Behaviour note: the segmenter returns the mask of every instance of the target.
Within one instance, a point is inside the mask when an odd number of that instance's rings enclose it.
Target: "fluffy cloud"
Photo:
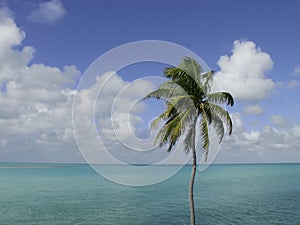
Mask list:
[[[35,50],[33,47],[27,46],[20,48],[22,42],[25,37],[25,33],[16,25],[12,17],[12,13],[6,8],[1,8],[0,13],[0,85],[1,89],[0,94],[0,145],[1,159],[11,161],[25,160],[26,161],[42,161],[46,158],[50,161],[60,161],[57,155],[70,155],[70,161],[80,159],[79,155],[75,152],[75,145],[72,132],[71,115],[71,109],[74,94],[76,93],[73,88],[79,77],[80,73],[74,65],[66,66],[62,69],[41,64],[30,64],[32,58]],[[64,160],[69,161],[65,156]]]
[[[153,144],[153,134],[148,137],[143,136],[144,132],[149,129],[148,124],[146,128],[144,118],[139,114],[146,110],[147,105],[139,100],[155,88],[154,84],[149,80],[145,80],[141,79],[130,83],[124,80],[114,72],[108,72],[96,78],[96,82],[91,87],[81,90],[77,93],[74,105],[74,113],[73,121],[76,140],[81,151],[89,162],[96,163],[116,163],[118,160],[127,163],[155,163],[160,161],[169,155],[165,150],[150,151],[156,148]],[[142,127],[146,129],[138,129]]]
[[[226,143],[224,147],[227,149],[234,150],[232,149],[239,150],[244,149],[248,151],[257,151],[258,149],[258,145],[260,145],[260,141],[261,135],[259,131],[251,130],[253,131],[247,132],[246,130],[242,119],[242,115],[239,113],[234,113],[231,115],[233,123],[233,128],[234,126],[232,137],[226,139]]]
[[[141,80],[134,83],[128,83],[115,73],[111,72],[98,76],[93,85],[80,90],[75,90],[80,74],[74,65],[66,66],[62,68],[53,67],[43,64],[31,64],[35,49],[21,44],[26,35],[15,23],[8,9],[0,9],[0,15],[0,151],[1,161],[62,162],[83,162],[80,153],[77,149],[73,135],[72,116],[72,107],[74,97],[78,100],[78,104],[74,106],[80,116],[73,119],[76,124],[75,133],[81,128],[85,131],[79,141],[88,148],[93,157],[99,148],[99,137],[105,146],[110,146],[110,154],[117,157],[125,162],[140,162],[151,163],[159,161],[170,155],[164,149],[142,152],[142,150],[152,148],[153,135],[145,139],[138,138],[143,136],[146,129],[139,129],[146,123],[141,115],[149,108],[138,100],[155,87],[147,80]],[[261,130],[247,130],[244,126],[241,113],[232,114],[234,126],[232,138],[226,138],[222,148],[223,156],[226,162],[230,162],[226,155],[233,158],[235,162],[254,161],[270,157],[270,161],[281,160],[275,155],[282,156],[282,151],[291,154],[290,159],[299,159],[299,150],[300,124],[289,125],[280,115],[273,115],[271,119],[272,126],[266,126]],[[264,73],[272,67],[272,60],[251,42],[235,42],[232,56],[220,58],[219,62],[221,69],[217,76],[223,89],[225,84],[235,97],[244,100],[259,100],[265,97],[274,87],[274,82],[265,78]],[[258,114],[263,111],[260,106],[254,104],[246,106],[244,113]],[[186,157],[182,150],[182,145],[178,144],[180,158]],[[249,85],[252,92],[244,91]],[[258,85],[251,87],[253,82]],[[109,77],[109,82],[104,85]]]
[[[5,8],[0,8],[0,50],[1,48],[0,55],[0,84],[1,84],[8,79],[12,79],[13,78],[24,69],[24,64],[28,64],[28,63],[32,58],[34,50],[33,48],[28,46],[24,47],[20,52],[14,48],[21,43],[25,37],[25,33],[17,27],[12,17],[12,13],[9,9]]]
[[[248,162],[292,162],[290,161],[297,162],[300,156],[300,144],[298,140],[300,136],[300,124],[288,124],[286,120],[280,115],[274,115],[270,118],[273,124],[281,127],[274,127],[267,125],[262,128],[262,130],[255,130],[247,131],[242,120],[242,114],[238,113],[233,113],[232,115],[234,130],[231,138],[226,138],[222,146],[222,150],[220,155],[222,159],[227,162],[239,163]]]
[[[271,123],[276,126],[282,126],[286,124],[286,121],[284,117],[280,115],[272,115],[271,118]]]
[[[28,19],[34,22],[41,23],[45,23],[52,24],[63,18],[63,17],[66,13],[66,11],[62,2],[60,1],[62,0],[52,0],[48,2],[39,3],[36,8],[28,17]]]
[[[31,64],[31,60],[34,56],[34,48],[29,46],[21,47],[25,34],[15,23],[11,16],[11,11],[2,9],[0,13],[0,40],[0,58],[0,91],[0,148],[1,160],[8,161],[16,161],[77,162],[82,160],[74,139],[72,120],[72,111],[74,95],[80,102],[74,106],[80,116],[77,128],[85,130],[83,141],[84,146],[93,151],[99,147],[98,142],[100,138],[111,154],[118,156],[119,160],[127,162],[140,162],[145,159],[151,162],[167,155],[167,152],[158,151],[139,154],[146,149],[153,149],[153,140],[148,141],[139,138],[143,130],[139,129],[140,124],[144,122],[140,115],[146,107],[145,103],[137,101],[155,88],[150,81],[140,79],[132,83],[125,81],[113,71],[97,77],[92,86],[79,90],[75,90],[80,74],[74,65],[61,68],[53,67],[42,64]],[[104,156],[100,150],[100,159]]]
[[[247,105],[243,110],[243,113],[248,114],[255,115],[259,115],[263,113],[264,111],[264,110],[260,105],[254,104],[255,105],[249,104],[251,105]]]
[[[295,88],[300,85],[300,82],[297,80],[292,80],[290,81],[289,81],[287,85],[289,89],[291,89]]]
[[[299,139],[300,137],[300,125],[298,124],[297,124],[293,126],[292,130],[291,134],[292,133],[293,136],[294,134],[294,137]]]
[[[234,44],[231,56],[225,55],[221,57],[218,61],[218,65],[220,66],[220,71],[216,73],[216,78],[220,85],[222,90],[231,92],[236,99],[243,100],[257,101],[266,98],[271,91],[275,88],[275,83],[270,79],[266,78],[265,73],[273,67],[273,62],[271,58],[268,54],[264,52],[252,42],[250,41],[245,42],[241,41],[235,41]]]
[[[15,24],[12,18],[12,12],[7,8],[0,8],[0,21],[1,25],[0,30],[0,38],[1,36],[0,43],[0,47],[2,55],[7,53],[3,51],[8,51],[11,47],[15,46],[21,43],[21,42],[25,36],[25,33],[18,28]]]
[[[295,67],[293,71],[293,75],[300,75],[300,66],[296,66],[298,67]]]

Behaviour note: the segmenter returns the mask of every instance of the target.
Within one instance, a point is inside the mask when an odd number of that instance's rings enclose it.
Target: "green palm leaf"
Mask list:
[[[234,100],[230,93],[226,92],[215,92],[217,93],[208,94],[208,96],[207,96],[209,101],[220,104],[226,104],[232,106],[233,106],[234,102]]]
[[[226,125],[229,131],[229,135],[233,134],[232,133],[232,123],[229,113],[220,106],[215,104],[211,102],[209,104],[212,112],[221,118],[221,119]]]
[[[201,138],[202,148],[203,151],[205,156],[205,161],[207,160],[209,148],[209,143],[210,143],[209,139],[209,135],[208,122],[207,117],[205,113],[203,113],[201,118],[200,121]]]
[[[202,73],[202,69],[201,67],[196,60],[190,57],[185,57],[181,63],[179,64],[178,68],[179,68],[183,70],[188,74],[199,84],[200,84],[200,74]]]
[[[174,82],[184,89],[184,91],[188,94],[194,96],[198,98],[203,98],[204,94],[203,90],[201,88],[194,78],[186,72],[183,70],[179,68],[166,68],[164,72],[167,78],[171,78],[173,82]]]
[[[223,139],[225,131],[224,128],[223,122],[219,116],[215,115],[213,115],[212,118],[212,123],[217,135],[218,135],[219,139],[219,143],[221,143]]]
[[[194,124],[191,123],[188,128],[187,132],[184,139],[184,151],[187,153],[192,149],[193,145],[193,137],[195,133]]]

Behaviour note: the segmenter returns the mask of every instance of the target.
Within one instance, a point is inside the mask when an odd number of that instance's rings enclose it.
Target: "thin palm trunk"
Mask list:
[[[195,217],[194,198],[193,196],[194,192],[194,183],[196,172],[197,159],[195,146],[196,128],[197,119],[198,117],[196,116],[194,120],[193,134],[192,137],[192,161],[193,159],[192,165],[192,169],[190,182],[189,189],[190,210],[190,219],[191,225],[195,225]],[[198,114],[198,110],[197,109],[197,113],[196,115]]]
[[[196,171],[196,155],[195,148],[193,148],[193,159],[192,170],[190,182],[189,188],[189,192],[190,208],[190,217],[191,225],[195,225],[195,215],[194,202],[193,193],[194,187],[194,183]]]

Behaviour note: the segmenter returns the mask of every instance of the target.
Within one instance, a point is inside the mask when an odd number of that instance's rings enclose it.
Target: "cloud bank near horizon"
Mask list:
[[[93,103],[89,102],[89,95],[97,93],[99,86],[107,74],[100,75],[95,81],[95,85],[83,90],[77,91],[75,87],[82,73],[73,65],[67,65],[62,68],[50,66],[45,63],[31,64],[36,49],[31,46],[22,46],[25,36],[25,32],[17,26],[9,9],[3,7],[0,11],[0,94],[0,161],[49,162],[82,162],[82,158],[76,146],[72,128],[72,107],[73,99],[76,94],[83,99],[82,112],[84,116],[86,107],[92,107]],[[231,55],[222,56],[219,60],[220,71],[215,74],[222,89],[230,91],[237,99],[247,104],[242,112],[233,112],[234,131],[232,138],[226,138],[222,147],[221,162],[241,161],[245,160],[258,161],[291,161],[299,159],[299,152],[300,144],[296,141],[300,136],[300,124],[293,124],[281,115],[274,113],[270,118],[271,123],[258,130],[248,130],[243,120],[243,115],[261,115],[267,110],[258,104],[261,100],[272,97],[272,93],[276,87],[276,82],[266,76],[273,66],[273,62],[270,55],[258,48],[254,42],[244,41],[235,41]],[[124,126],[126,120],[127,106],[132,104],[132,98],[140,97],[141,93],[140,87],[145,87],[144,91],[152,88],[151,83],[138,84],[119,100],[118,113],[111,119],[111,105],[117,93],[129,83],[115,73],[114,80],[106,89],[100,102],[97,120],[100,135],[114,148],[112,151],[120,152],[120,146],[116,138],[112,138],[114,131],[112,127],[112,122],[123,140],[132,145],[136,145],[136,140],[132,140]],[[141,115],[146,106],[140,105],[133,114],[130,122],[131,130],[138,134],[139,130],[137,128],[143,119]],[[92,122],[87,119],[82,121],[88,127]],[[290,84],[291,87],[297,87],[296,82]],[[58,21],[52,18],[47,22]],[[51,3],[61,2],[55,0]]]

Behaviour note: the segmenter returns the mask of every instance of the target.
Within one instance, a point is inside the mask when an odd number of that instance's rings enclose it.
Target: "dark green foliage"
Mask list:
[[[199,120],[201,142],[203,151],[207,159],[210,141],[209,138],[209,126],[211,125],[216,131],[220,143],[223,139],[225,131],[224,124],[225,124],[230,135],[232,132],[232,122],[228,112],[217,104],[226,104],[233,107],[234,102],[233,97],[227,92],[210,93],[213,82],[213,70],[202,74],[202,68],[193,58],[185,57],[178,67],[166,68],[164,72],[165,76],[171,80],[164,83],[156,90],[147,95],[145,98],[152,98],[163,99],[166,103],[166,110],[152,122],[151,128],[156,129],[160,121],[165,121],[156,138],[155,143],[159,143],[160,147],[168,145],[167,151],[171,151],[181,136],[184,135],[184,149],[187,153],[192,149],[195,142],[196,124]]]

